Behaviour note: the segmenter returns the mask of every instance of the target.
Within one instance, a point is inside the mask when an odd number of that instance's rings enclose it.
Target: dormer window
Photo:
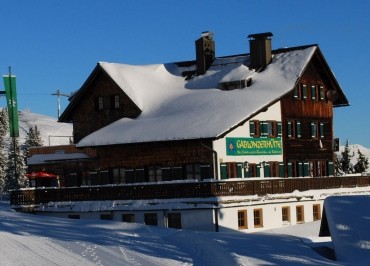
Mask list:
[[[219,84],[219,89],[221,90],[228,91],[238,89],[242,89],[246,87],[250,87],[252,84],[252,78],[247,78],[249,79],[235,80],[237,81],[221,82]]]

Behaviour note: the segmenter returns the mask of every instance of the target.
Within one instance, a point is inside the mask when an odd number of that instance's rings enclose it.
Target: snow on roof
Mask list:
[[[226,132],[236,125],[249,118],[259,110],[267,106],[285,94],[292,90],[317,48],[315,45],[288,50],[274,55],[271,63],[261,72],[255,72],[246,66],[249,60],[249,56],[239,56],[224,58],[217,58],[205,74],[186,80],[180,74],[183,70],[176,64],[165,64],[138,66],[103,62],[99,63],[106,72],[142,111],[139,117],[133,119],[123,118],[87,136],[78,143],[77,147],[160,141],[207,138],[214,138]],[[252,86],[230,91],[222,91],[218,89],[218,83],[245,79],[252,78]]]
[[[324,204],[325,213],[337,260],[355,263],[357,265],[366,265],[370,260],[370,233],[369,229],[370,209],[370,195],[351,195],[347,196],[332,196],[325,199]]]

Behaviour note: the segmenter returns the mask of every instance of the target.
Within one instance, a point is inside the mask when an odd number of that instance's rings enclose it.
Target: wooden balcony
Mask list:
[[[119,200],[161,199],[178,198],[205,198],[210,197],[233,196],[260,195],[290,193],[296,190],[301,191],[324,189],[360,187],[370,186],[370,175],[360,176],[331,177],[309,178],[298,178],[266,179],[250,180],[246,179],[218,181],[181,182],[177,183],[171,182],[166,183],[134,184],[81,187],[59,188],[42,188],[15,190],[10,192],[10,202],[13,207],[17,206],[22,207],[33,206],[53,202]]]

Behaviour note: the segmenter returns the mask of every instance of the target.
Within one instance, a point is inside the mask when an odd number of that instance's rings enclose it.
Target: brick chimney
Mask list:
[[[213,37],[213,33],[208,31],[202,33],[201,38],[195,41],[196,51],[196,59],[197,71],[197,75],[201,75],[205,73],[215,59],[215,43]]]
[[[272,58],[271,47],[271,39],[270,37],[274,35],[270,32],[265,32],[267,33],[252,34],[248,35],[250,46],[250,68],[258,70],[265,67],[266,66],[270,63]]]

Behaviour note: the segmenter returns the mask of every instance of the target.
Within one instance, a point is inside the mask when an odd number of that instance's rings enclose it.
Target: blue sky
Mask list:
[[[274,34],[272,43],[273,49],[310,44],[318,44],[351,104],[349,107],[335,109],[334,131],[336,137],[340,137],[342,145],[347,139],[353,144],[360,144],[370,148],[370,128],[369,109],[370,88],[368,78],[370,74],[370,1],[365,0],[343,1],[324,1],[320,0],[296,1],[199,0],[176,1],[172,0],[112,0],[108,1],[86,0],[24,0],[6,1],[0,0],[1,7],[0,14],[2,29],[0,36],[0,74],[7,74],[9,65],[17,78],[17,85],[19,109],[28,109],[36,113],[57,117],[57,97],[50,95],[58,89],[64,93],[70,93],[80,88],[83,83],[99,61],[138,64],[162,63],[195,59],[194,42],[204,30],[214,31],[216,44],[216,56],[222,56],[249,52],[249,48],[247,35],[269,31]],[[61,107],[62,111],[68,105],[66,97],[62,97]],[[5,106],[5,98],[0,98],[0,106]]]

